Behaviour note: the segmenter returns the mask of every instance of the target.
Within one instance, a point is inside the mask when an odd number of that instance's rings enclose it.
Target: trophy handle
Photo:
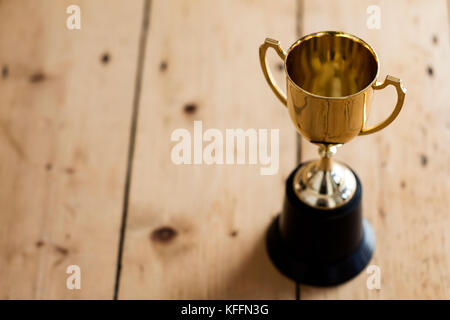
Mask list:
[[[282,49],[278,40],[270,39],[271,38],[266,38],[264,43],[260,46],[259,50],[259,54],[261,67],[267,82],[274,93],[281,102],[287,107],[287,101],[286,94],[282,92],[278,85],[276,84],[268,67],[266,58],[267,48],[273,48],[281,59],[284,61],[286,57],[286,53]]]
[[[389,85],[393,85],[396,89],[398,97],[396,105],[393,111],[389,117],[383,121],[367,129],[362,128],[359,135],[365,135],[369,134],[374,133],[381,130],[390,124],[398,115],[403,105],[406,92],[406,88],[402,84],[400,79],[387,75],[385,79],[382,83],[377,82],[371,86],[375,90],[379,90],[384,88]]]

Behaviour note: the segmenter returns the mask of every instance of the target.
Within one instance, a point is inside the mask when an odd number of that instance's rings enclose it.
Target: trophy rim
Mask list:
[[[380,63],[376,51],[366,42],[360,38],[352,34],[342,31],[319,31],[317,32],[311,33],[304,36],[299,39],[290,46],[285,56],[284,62],[284,66],[285,72],[289,82],[296,88],[313,97],[321,99],[344,100],[358,95],[362,93],[372,86],[377,80],[380,68]],[[315,37],[323,36],[324,35],[330,35],[344,37],[348,38],[364,46],[371,53],[375,60],[377,66],[377,70],[375,75],[371,82],[365,87],[359,91],[350,95],[344,96],[335,96],[331,97],[319,95],[313,93],[306,90],[295,83],[290,76],[287,67],[287,60],[292,50],[303,42]]]

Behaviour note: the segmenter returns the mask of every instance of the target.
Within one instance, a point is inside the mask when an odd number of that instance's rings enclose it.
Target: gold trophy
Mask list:
[[[355,36],[344,32],[326,31],[307,35],[295,42],[286,53],[282,49],[278,41],[267,38],[259,49],[261,67],[268,84],[280,101],[287,107],[291,119],[299,133],[318,146],[320,159],[300,164],[287,180],[285,202],[281,215],[275,219],[268,231],[267,244],[270,257],[279,270],[287,276],[301,283],[323,286],[337,284],[350,279],[364,269],[373,254],[375,240],[369,223],[361,215],[362,187],[357,175],[345,164],[332,159],[337,148],[357,136],[374,133],[388,126],[397,116],[402,108],[406,91],[399,79],[388,75],[383,82],[377,82],[379,63],[376,53],[367,43]],[[366,129],[366,123],[374,90],[382,89],[391,84],[396,88],[398,98],[392,114],[386,120]],[[268,48],[273,48],[284,63],[287,90],[285,95],[274,81],[267,65],[266,54]]]

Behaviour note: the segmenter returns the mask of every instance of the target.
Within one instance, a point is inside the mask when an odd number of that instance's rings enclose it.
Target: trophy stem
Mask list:
[[[356,189],[356,179],[351,169],[347,165],[331,159],[337,150],[338,145],[326,144],[318,144],[320,159],[308,162],[301,167],[297,172],[293,181],[294,185],[294,189],[299,199],[314,208],[327,209],[333,209],[341,206],[348,202],[354,194]]]
[[[320,158],[318,165],[318,168],[323,171],[331,171],[332,165],[332,157],[336,154],[337,150],[337,147],[342,145],[319,144],[318,145],[319,148],[318,151]]]

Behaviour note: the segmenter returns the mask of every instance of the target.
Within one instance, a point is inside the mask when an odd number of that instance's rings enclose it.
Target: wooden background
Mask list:
[[[261,299],[450,299],[450,214],[448,208],[450,189],[450,112],[448,103],[450,90],[449,5],[445,0],[384,1],[250,0],[169,0],[97,1],[8,0],[0,4],[0,299]],[[284,49],[305,33],[333,29],[359,35],[374,47],[381,60],[380,80],[388,74],[402,78],[408,90],[405,106],[397,121],[380,133],[358,138],[339,150],[337,157],[355,168],[364,184],[364,214],[373,225],[378,242],[372,263],[381,267],[381,290],[367,290],[365,272],[342,286],[320,289],[296,284],[280,275],[268,260],[263,238],[269,222],[281,209],[285,179],[298,161],[317,157],[314,147],[303,140],[300,151],[296,135],[286,112],[266,84],[259,67],[258,48],[267,36],[280,40]],[[175,166],[170,159],[170,133],[177,128],[192,130],[194,120],[203,120],[203,128],[280,128],[280,170],[276,176],[259,176],[259,166]],[[394,107],[394,89],[376,93],[370,121],[381,120]],[[82,290],[66,289],[67,265],[80,265],[82,274]],[[81,7],[81,30],[66,29],[66,7],[74,3]],[[367,29],[367,6],[374,4],[381,7],[381,30]],[[271,63],[280,82],[284,81],[277,57],[271,52]]]

